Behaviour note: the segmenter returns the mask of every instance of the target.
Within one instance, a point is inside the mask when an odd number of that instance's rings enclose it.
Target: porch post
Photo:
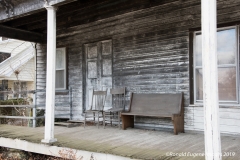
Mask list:
[[[208,160],[221,160],[221,144],[219,126],[219,115],[218,92],[218,80],[217,57],[217,34],[216,24],[217,26],[216,19],[216,0],[201,0],[202,6],[201,4],[202,27],[202,48],[203,82],[203,91],[204,113],[204,123],[205,145],[205,158]]]
[[[41,141],[44,143],[52,143],[58,140],[54,138],[54,120],[55,100],[55,73],[56,53],[56,8],[47,4],[46,3],[45,7],[47,10],[47,70],[46,89],[46,99],[45,118],[45,135],[43,140]]]

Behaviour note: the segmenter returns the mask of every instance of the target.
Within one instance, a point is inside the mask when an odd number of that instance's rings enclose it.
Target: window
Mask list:
[[[13,89],[15,91],[20,91],[18,92],[22,91],[26,91],[27,89],[27,82],[14,82]],[[23,98],[27,97],[27,94],[25,93],[16,93],[12,96],[15,98]]]
[[[0,80],[0,91],[7,91],[8,89],[8,80]],[[8,98],[7,97],[4,93],[0,93],[0,100],[4,100]]]
[[[57,48],[56,53],[56,81],[55,85],[56,89],[66,89],[66,48]]]
[[[238,102],[238,62],[239,64],[238,57],[238,40],[237,27],[229,27],[227,28],[223,28],[218,30],[217,35],[217,44],[218,66],[218,84],[219,98],[219,102]],[[203,102],[203,88],[202,65],[202,39],[201,32],[195,32],[194,37],[194,92],[194,96],[195,102]]]

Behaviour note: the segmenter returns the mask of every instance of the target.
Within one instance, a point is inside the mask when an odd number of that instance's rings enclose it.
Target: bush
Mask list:
[[[28,105],[29,103],[24,99],[20,98],[18,99],[14,99],[4,100],[0,100],[0,105]]]
[[[0,115],[11,116],[28,116],[30,108],[29,110],[27,107],[19,108],[18,109],[17,105],[28,105],[29,103],[29,102],[22,98],[20,98],[18,99],[0,100],[0,105],[16,105],[16,107],[8,107],[0,108]],[[5,118],[4,119],[0,119],[0,122],[3,124],[9,124],[25,126],[28,124],[28,120],[19,119],[15,119]]]
[[[40,118],[42,119],[37,119],[36,125],[37,127],[42,126],[46,125],[45,124],[45,118]],[[40,116],[44,116],[45,114],[45,110],[41,109],[37,109],[36,117],[37,115],[37,117]]]

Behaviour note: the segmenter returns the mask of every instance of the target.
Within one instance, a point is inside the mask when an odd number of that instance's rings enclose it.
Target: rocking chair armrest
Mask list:
[[[125,110],[122,108],[111,108],[107,110],[104,111],[107,112],[120,112]]]

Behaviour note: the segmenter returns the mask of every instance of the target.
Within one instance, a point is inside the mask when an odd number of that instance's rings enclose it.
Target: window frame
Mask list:
[[[23,90],[22,89],[22,84],[26,83],[25,84],[27,89],[28,83],[27,81],[13,81],[13,91],[16,91],[16,90],[15,87],[15,83],[20,83],[19,84],[19,85],[18,88],[19,86],[19,90],[17,90],[17,92],[20,92],[20,93],[17,94],[18,95],[18,98],[16,95],[15,97],[16,93],[15,95],[14,93],[12,97],[15,99],[20,98],[24,98],[23,94],[24,96],[23,92],[22,94],[21,91],[25,91]],[[18,84],[16,84],[17,86]]]
[[[64,87],[62,88],[58,88],[55,86],[55,90],[63,90],[67,89],[67,60],[66,51],[66,47],[62,47],[60,48],[56,48],[56,55],[58,50],[59,50],[63,51],[64,55],[63,58],[64,56],[64,69],[58,69],[56,67],[56,63],[55,66],[55,72],[58,70],[60,70],[58,71],[64,70]],[[56,86],[56,75],[55,77],[55,84]],[[57,57],[56,60],[57,62]]]
[[[217,68],[225,68],[236,67],[236,101],[233,101],[219,100],[219,104],[239,104],[239,86],[240,88],[239,81],[239,62],[240,64],[239,55],[239,27],[238,25],[236,26],[232,26],[217,28],[217,32],[220,31],[230,29],[235,29],[236,31],[236,44],[235,61],[235,65],[231,64],[225,64],[217,65]],[[196,84],[196,69],[202,69],[202,66],[196,66],[196,60],[195,56],[196,50],[196,35],[202,32],[200,31],[194,31],[193,34],[193,81],[194,93],[193,91],[194,97],[194,104],[203,104],[203,100],[197,100],[196,97],[196,93],[197,89]]]

